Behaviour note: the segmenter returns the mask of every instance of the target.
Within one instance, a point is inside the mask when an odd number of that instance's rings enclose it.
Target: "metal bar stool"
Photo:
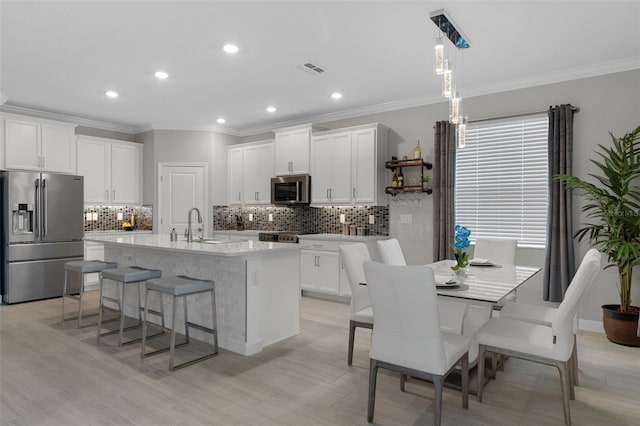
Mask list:
[[[209,280],[202,280],[180,275],[179,276],[156,279],[151,279],[146,282],[145,303],[141,349],[141,358],[143,358],[170,350],[169,369],[171,371],[208,359],[218,354],[218,342],[215,297],[214,282]],[[145,349],[147,326],[148,298],[150,290],[160,293],[160,303],[162,307],[164,294],[173,296],[172,301],[172,320],[169,346],[146,354]],[[174,366],[174,356],[175,348],[189,344],[189,328],[194,328],[212,334],[214,339],[213,352],[189,361]],[[189,322],[188,319],[187,296],[198,294],[207,292],[211,293],[212,328]],[[183,302],[186,341],[176,346],[175,331],[177,304],[177,298],[182,298]]]
[[[108,297],[104,295],[104,281],[101,282],[100,291],[100,302],[98,316],[97,343],[100,344],[100,337],[119,333],[118,346],[122,346],[140,341],[141,338],[134,339],[123,343],[123,334],[125,330],[130,330],[142,327],[142,319],[141,314],[142,310],[141,303],[140,285],[138,285],[137,292],[138,298],[137,302],[138,324],[126,328],[124,327],[125,317],[124,309],[125,305],[124,299],[125,287],[132,284],[139,284],[153,278],[158,278],[162,275],[160,270],[148,269],[136,266],[105,270],[102,274],[104,279],[108,279],[118,283],[118,287],[117,298]],[[118,330],[101,333],[102,325],[102,318],[105,300],[112,302],[116,304],[120,313],[120,326]]]
[[[87,261],[72,261],[66,262],[64,267],[65,271],[64,283],[62,299],[62,312],[61,323],[64,325],[65,320],[78,320],[77,328],[78,328],[96,325],[96,323],[81,325],[83,314],[82,305],[83,307],[83,302],[82,297],[85,290],[86,274],[93,273],[99,273],[100,287],[102,284],[102,270],[117,268],[117,263],[113,262],[106,262],[98,260],[89,260]],[[78,296],[70,294],[67,294],[68,275],[69,271],[77,272],[81,274],[82,279]],[[75,317],[65,318],[65,300],[67,296],[78,300],[78,313]],[[85,316],[94,316],[98,313],[92,314]]]

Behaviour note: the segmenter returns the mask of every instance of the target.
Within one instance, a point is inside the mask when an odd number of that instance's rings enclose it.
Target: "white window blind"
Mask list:
[[[517,239],[520,246],[544,247],[546,242],[547,209],[548,201],[548,160],[547,156],[548,118],[546,114],[536,114],[523,117],[502,119],[468,124],[466,146],[456,151],[455,184],[455,223],[468,227],[471,231],[471,240],[475,241],[479,237]]]

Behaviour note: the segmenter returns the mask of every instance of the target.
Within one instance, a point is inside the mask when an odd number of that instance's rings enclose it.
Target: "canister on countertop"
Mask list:
[[[354,236],[357,234],[357,226],[355,225],[350,225],[349,228],[349,235]]]
[[[350,222],[346,222],[342,224],[342,235],[348,236],[350,231]]]
[[[357,229],[357,236],[364,236],[365,234],[365,227],[363,226],[358,226]]]
[[[176,228],[173,228],[170,234],[170,241],[177,241],[177,233],[175,229]]]

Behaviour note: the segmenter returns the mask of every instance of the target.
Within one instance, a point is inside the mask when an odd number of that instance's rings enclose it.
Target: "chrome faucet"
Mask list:
[[[190,243],[193,241],[192,220],[192,212],[195,210],[197,214],[197,220],[199,224],[202,224],[203,222],[202,218],[201,213],[198,208],[194,207],[189,210],[188,215],[188,225],[186,234],[187,242]]]

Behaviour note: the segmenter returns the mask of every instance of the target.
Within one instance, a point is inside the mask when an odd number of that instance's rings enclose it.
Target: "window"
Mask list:
[[[516,238],[521,246],[545,248],[546,239],[548,192],[548,160],[547,156],[548,118],[546,113],[516,118],[501,119],[468,124],[466,146],[456,151],[455,190],[455,223],[467,226],[471,231],[472,242],[478,237],[499,238]]]

